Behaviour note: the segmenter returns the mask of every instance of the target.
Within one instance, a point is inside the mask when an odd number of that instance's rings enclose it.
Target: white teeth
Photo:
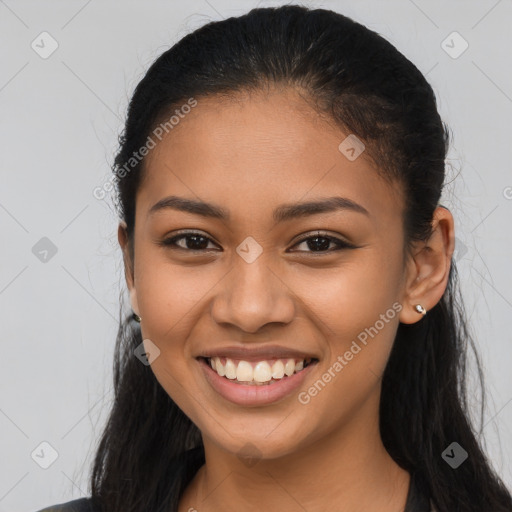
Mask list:
[[[287,376],[291,376],[295,371],[295,361],[292,359],[288,359],[285,365],[285,373]]]
[[[220,357],[214,357],[209,359],[210,365],[213,370],[217,372],[219,376],[240,382],[251,383],[269,383],[272,379],[277,380],[282,379],[285,375],[289,377],[295,373],[301,371],[304,367],[305,360],[296,360],[291,358],[286,360],[277,360],[271,365],[266,361],[260,361],[253,367],[251,363],[242,360],[237,363],[227,357],[225,364],[222,364]]]
[[[270,381],[272,377],[271,368],[269,364],[265,361],[260,361],[255,367],[253,373],[253,380],[257,382],[266,382]]]
[[[236,373],[236,377],[238,381],[243,382],[249,382],[253,380],[253,371],[252,367],[249,362],[244,361],[240,361],[237,368]]]
[[[222,377],[225,376],[225,368],[222,364],[219,357],[216,357],[212,359],[215,361],[215,366],[214,370]]]
[[[236,379],[236,367],[234,363],[231,359],[227,359],[226,361],[225,368],[225,376],[229,379],[234,380],[232,379]]]
[[[280,379],[284,377],[284,365],[282,361],[278,360],[273,364],[272,369],[272,377],[275,379]]]

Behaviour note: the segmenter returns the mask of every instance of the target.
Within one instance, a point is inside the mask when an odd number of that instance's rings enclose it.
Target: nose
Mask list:
[[[275,323],[286,324],[291,322],[295,314],[294,297],[293,292],[275,270],[269,266],[267,260],[261,257],[249,264],[241,258],[236,261],[231,271],[226,275],[219,293],[214,297],[211,309],[211,313],[215,322],[224,327],[230,325],[249,333],[255,333],[268,323]]]

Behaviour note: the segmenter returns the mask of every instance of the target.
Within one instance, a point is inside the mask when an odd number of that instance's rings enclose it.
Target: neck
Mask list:
[[[179,510],[185,512],[192,510],[202,512],[238,510],[274,510],[320,512],[332,509],[335,503],[337,510],[395,512],[404,510],[410,483],[409,474],[397,465],[384,448],[379,434],[378,421],[368,422],[367,416],[364,421],[354,422],[342,430],[337,430],[304,448],[277,459],[263,459],[244,464],[237,456],[223,450],[204,437],[205,463],[199,470],[181,498]]]

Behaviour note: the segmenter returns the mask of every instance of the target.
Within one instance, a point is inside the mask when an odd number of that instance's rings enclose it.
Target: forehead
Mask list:
[[[203,156],[207,154],[214,156],[217,161],[235,156],[241,158],[256,156],[267,159],[276,157],[292,159],[298,153],[302,153],[308,149],[325,149],[342,135],[330,119],[316,112],[306,100],[304,94],[297,90],[289,88],[280,88],[267,91],[241,91],[227,95],[217,95],[199,98],[197,106],[184,116],[164,138],[157,148],[167,154],[165,158],[172,152],[189,149],[193,146]],[[160,152],[156,151],[149,155],[149,161],[158,158]]]
[[[230,208],[260,209],[267,206],[329,195],[344,195],[362,204],[370,211],[378,211],[379,215],[396,214],[398,190],[384,182],[375,170],[372,162],[364,153],[352,162],[339,150],[339,144],[350,134],[343,132],[328,116],[317,113],[301,92],[287,88],[268,92],[242,92],[225,96],[213,96],[197,99],[197,106],[188,113],[167,133],[146,158],[145,167],[146,177],[141,192],[141,201],[147,208],[166,195],[176,194],[227,204]]]

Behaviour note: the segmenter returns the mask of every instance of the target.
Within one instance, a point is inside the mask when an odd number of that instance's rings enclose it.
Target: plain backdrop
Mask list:
[[[30,512],[49,505],[88,495],[88,473],[93,451],[112,400],[112,359],[118,320],[120,294],[126,292],[117,240],[117,218],[111,203],[94,198],[93,189],[108,179],[128,101],[136,85],[155,58],[190,31],[207,22],[238,15],[258,6],[276,6],[282,2],[213,0],[115,2],[102,0],[40,1],[0,0],[0,173],[0,308],[2,353],[0,359],[0,512]],[[426,75],[436,94],[440,112],[455,136],[448,160],[448,183],[441,202],[454,213],[457,239],[456,256],[468,313],[486,371],[489,400],[482,433],[493,465],[512,488],[512,336],[510,326],[512,314],[511,230],[512,208],[512,129],[511,2],[507,0],[443,0],[341,1],[303,2],[307,6],[328,8],[343,13],[387,38]]]

